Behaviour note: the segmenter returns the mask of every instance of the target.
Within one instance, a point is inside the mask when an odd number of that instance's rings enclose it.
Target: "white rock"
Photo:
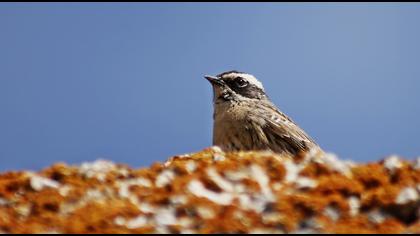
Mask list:
[[[65,186],[61,186],[58,190],[59,194],[64,197],[68,196],[69,193],[72,189],[72,187],[68,185],[63,185]]]
[[[317,182],[314,180],[310,178],[306,177],[298,177],[296,181],[295,181],[297,189],[315,188],[317,186]]]
[[[360,201],[358,197],[352,196],[348,199],[348,202],[350,210],[350,214],[351,216],[355,216],[359,213],[360,205]]]
[[[343,160],[343,163],[350,168],[353,168],[357,166],[357,163],[351,160]]]
[[[129,190],[129,185],[123,184],[123,186],[122,184],[118,190],[118,195],[122,198],[129,198],[131,194],[131,192]]]
[[[392,173],[397,169],[401,168],[402,167],[402,163],[399,158],[398,156],[394,155],[389,157],[384,160],[384,167],[389,171]]]
[[[175,215],[175,210],[171,208],[169,209],[163,208],[159,208],[154,217],[155,222],[159,225],[173,225],[177,224],[177,219]]]
[[[414,163],[414,169],[419,170],[420,170],[420,157],[417,157],[415,162]]]
[[[193,194],[199,197],[203,197],[218,204],[225,205],[230,205],[233,199],[233,195],[225,192],[219,193],[214,192],[207,189],[204,186],[200,181],[196,180],[192,180],[189,184],[188,186],[188,190]]]
[[[269,179],[265,172],[259,165],[253,164],[251,167],[251,176],[259,185],[264,196],[266,200],[270,201],[274,201],[275,199],[274,194],[273,194],[269,185]]]
[[[245,185],[237,183],[233,185],[234,191],[236,193],[242,193],[246,191],[246,189]]]
[[[152,187],[152,182],[148,179],[142,177],[138,177],[140,178],[137,178],[131,181],[133,182],[130,182],[130,185],[135,185],[148,188],[151,187]]]
[[[154,207],[151,205],[147,203],[143,202],[141,204],[140,202],[138,207],[141,212],[146,213],[154,213],[156,211],[155,207]]]
[[[218,146],[211,146],[210,148],[213,152],[220,153],[224,153],[220,147]]]
[[[139,216],[135,218],[128,221],[127,221],[126,225],[128,229],[132,229],[139,228],[143,227],[147,225],[147,218],[143,216]]]
[[[119,216],[114,219],[114,224],[119,225],[117,226],[122,226],[126,224],[126,219],[123,217]]]
[[[140,178],[131,179],[118,182],[117,183],[118,187],[119,185],[119,196],[123,198],[129,198],[131,194],[130,190],[129,190],[131,186],[137,186],[146,187],[148,188],[152,186],[152,182],[148,179],[142,177],[138,177]]]
[[[249,174],[247,170],[241,169],[242,170],[232,171],[227,171],[224,173],[227,179],[235,182],[240,181],[244,179],[249,178]]]
[[[285,182],[287,183],[291,183],[295,182],[298,177],[300,170],[301,172],[301,167],[297,165],[290,160],[286,160],[284,163],[284,164],[286,171]]]
[[[415,188],[413,187],[406,187],[400,192],[396,199],[396,203],[399,204],[404,204],[408,203],[412,201],[416,201],[419,199],[419,195]]]
[[[120,169],[117,171],[121,176],[126,177],[129,175],[129,171],[126,169]]]
[[[275,182],[272,186],[273,190],[278,191],[279,191],[285,186],[281,183],[276,182],[276,184]]]
[[[79,169],[79,173],[88,178],[95,178],[102,182],[104,182],[106,177],[106,175],[109,171],[114,170],[116,169],[116,165],[112,162],[105,160],[100,159],[93,162],[88,162],[82,163]]]
[[[171,233],[167,226],[163,225],[159,225],[155,227],[155,231],[154,234],[169,234]]]
[[[9,203],[6,199],[0,198],[0,206],[4,206],[8,204]]]
[[[184,195],[177,195],[175,196],[171,196],[170,199],[171,203],[177,205],[182,205],[188,203],[188,198]]]
[[[210,219],[214,218],[215,214],[215,212],[211,209],[207,207],[197,207],[197,212],[201,218],[206,219]]]
[[[324,161],[322,162],[332,169],[344,175],[348,176],[351,172],[350,168],[346,163],[345,161],[341,161],[335,154],[331,153],[325,153],[322,159],[320,160]]]
[[[246,210],[250,209],[250,208],[252,205],[252,201],[249,194],[245,193],[241,194],[240,194],[236,197],[238,197],[241,208]]]
[[[245,210],[252,210],[258,213],[260,213],[264,211],[268,203],[272,202],[271,199],[267,199],[267,197],[262,194],[242,194],[238,196],[240,201],[241,208]]]
[[[340,213],[338,209],[334,207],[329,206],[324,209],[324,215],[328,216],[328,217],[334,221],[338,220],[340,217]]]
[[[178,218],[177,220],[177,224],[182,227],[185,228],[191,228],[194,223],[194,221],[190,218],[185,216],[185,217]]]
[[[89,189],[85,194],[85,199],[88,200],[96,200],[103,199],[105,196],[103,192],[97,189]]]
[[[221,176],[214,168],[210,168],[206,170],[207,174],[213,182],[217,184],[221,189],[227,192],[233,192],[234,190],[233,184],[228,181]]]
[[[214,161],[223,161],[227,158],[225,158],[225,154],[220,147],[216,146],[212,146],[211,148],[214,153],[213,158]]]
[[[197,168],[197,164],[193,161],[188,161],[186,164],[186,168],[189,173],[193,173],[196,169]]]
[[[378,224],[382,223],[388,216],[388,215],[379,210],[375,210],[371,211],[368,215],[368,219],[372,222]]]
[[[224,161],[226,159],[225,156],[219,154],[215,154],[213,157],[213,160],[216,161]]]
[[[155,185],[160,188],[161,187],[163,187],[171,183],[172,181],[175,177],[175,173],[171,170],[165,170],[161,172],[156,179]]]
[[[33,175],[30,179],[30,186],[36,191],[40,191],[44,189],[45,188],[56,188],[60,187],[60,184],[56,181],[43,177],[37,175]]]
[[[284,215],[281,214],[277,212],[271,212],[273,213],[268,213],[262,214],[262,222],[265,224],[275,223],[281,221],[283,218],[284,220]]]
[[[31,205],[29,204],[23,204],[19,205],[14,208],[17,213],[22,216],[26,217],[30,214],[31,210]]]

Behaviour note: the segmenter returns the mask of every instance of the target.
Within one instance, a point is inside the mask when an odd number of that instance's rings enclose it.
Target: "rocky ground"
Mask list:
[[[194,154],[173,157],[165,163],[157,163],[148,168],[136,169],[102,160],[77,166],[58,164],[38,172],[9,172],[0,174],[0,233],[420,233],[420,158],[410,162],[394,155],[376,163],[357,164],[340,160],[332,154],[312,153],[303,154],[291,159],[266,152],[223,153],[220,149],[213,147]]]

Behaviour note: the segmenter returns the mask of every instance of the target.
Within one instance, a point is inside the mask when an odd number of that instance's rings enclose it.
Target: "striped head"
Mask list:
[[[205,76],[206,79],[211,83],[213,87],[214,97],[214,102],[216,103],[230,101],[239,101],[243,99],[258,99],[256,100],[268,99],[265,93],[262,83],[256,79],[253,75],[242,72],[234,71],[229,71],[220,74],[216,76]]]

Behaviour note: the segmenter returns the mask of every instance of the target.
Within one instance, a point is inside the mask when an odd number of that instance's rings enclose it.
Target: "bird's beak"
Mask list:
[[[205,75],[204,78],[205,78],[213,85],[223,85],[223,81],[219,78],[214,76]]]

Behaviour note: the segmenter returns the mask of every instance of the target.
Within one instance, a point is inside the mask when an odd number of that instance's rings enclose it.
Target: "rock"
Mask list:
[[[0,232],[9,233],[215,233],[420,233],[420,176],[419,159],[411,163],[395,155],[375,163],[360,164],[342,161],[332,154],[309,153],[292,159],[267,152],[246,152],[226,153],[215,147],[195,153],[172,157],[164,163],[155,163],[150,168],[136,169],[104,160],[72,166],[60,163],[38,172],[9,172],[0,174]]]

